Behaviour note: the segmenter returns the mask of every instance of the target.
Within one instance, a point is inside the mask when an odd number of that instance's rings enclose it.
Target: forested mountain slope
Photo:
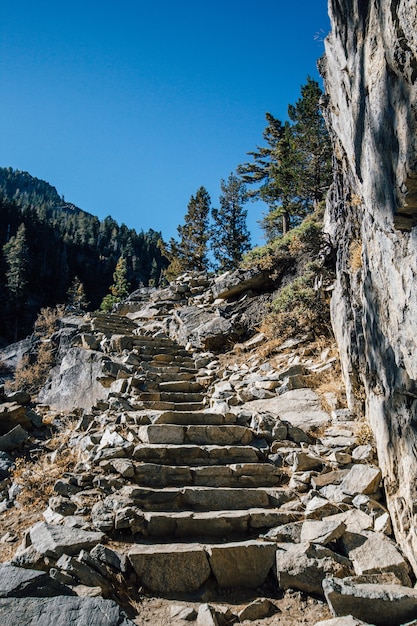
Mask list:
[[[166,261],[157,246],[162,234],[153,230],[137,232],[109,217],[101,221],[96,217],[65,201],[53,186],[26,173],[7,168],[0,168],[0,243],[2,250],[0,261],[0,293],[5,304],[0,314],[1,336],[9,341],[29,333],[39,308],[67,302],[67,291],[76,276],[82,282],[91,308],[97,308],[108,290],[117,261],[122,256],[126,259],[128,280],[133,290],[150,281],[158,282]]]

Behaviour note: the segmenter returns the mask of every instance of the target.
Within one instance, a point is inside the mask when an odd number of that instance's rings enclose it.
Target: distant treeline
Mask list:
[[[133,291],[141,285],[158,284],[162,273],[168,263],[160,248],[161,233],[152,230],[137,232],[109,217],[101,221],[64,200],[53,186],[26,173],[8,168],[0,168],[0,290],[3,305],[0,311],[0,337],[10,341],[24,336],[31,331],[34,320],[41,308],[67,302],[67,291],[76,277],[82,282],[90,310],[97,309],[112,283],[114,271],[120,256],[126,260],[127,278]]]

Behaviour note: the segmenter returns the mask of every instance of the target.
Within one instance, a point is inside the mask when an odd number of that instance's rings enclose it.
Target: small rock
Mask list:
[[[254,601],[248,605],[242,610],[238,614],[239,619],[242,623],[244,620],[253,621],[259,619],[263,619],[269,617],[280,610],[271,602],[266,598],[259,598]]]

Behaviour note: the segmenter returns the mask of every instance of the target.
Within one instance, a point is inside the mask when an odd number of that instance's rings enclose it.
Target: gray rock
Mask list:
[[[267,576],[273,565],[276,549],[276,544],[266,542],[262,543],[255,541],[248,541],[240,543],[232,543],[212,545],[207,548],[210,561],[210,566],[220,588],[235,588],[239,587],[248,588],[256,588],[262,585],[265,581]]]
[[[271,601],[266,598],[258,598],[249,604],[237,614],[241,623],[246,620],[252,621],[266,618],[270,616],[279,611],[279,610]]]
[[[300,541],[303,543],[318,543],[322,545],[326,545],[340,538],[344,533],[346,529],[346,525],[341,521],[333,521],[331,517],[320,520],[308,520],[304,522],[301,531]]]
[[[121,571],[122,573],[126,572],[127,563],[127,559],[126,555],[120,553],[102,544],[98,544],[91,550],[90,555],[94,558],[118,571]]]
[[[350,471],[341,482],[340,486],[341,490],[350,495],[363,494],[374,494],[377,490],[381,481],[382,476],[380,468],[357,464],[358,465],[353,465]]]
[[[326,547],[316,544],[303,544],[280,544],[276,553],[276,567],[278,584],[281,589],[298,589],[307,593],[322,595],[323,591],[322,586],[323,579],[328,576],[345,577],[353,574],[350,562],[347,558],[341,556]]]
[[[26,430],[19,424],[13,428],[7,434],[0,436],[0,450],[5,452],[17,449],[27,440],[29,436]]]
[[[237,270],[233,272],[227,272],[217,277],[211,287],[214,298],[228,299],[237,297],[247,291],[270,291],[273,287],[273,281],[270,277],[270,272],[251,269],[249,270]]]
[[[190,592],[198,590],[210,576],[211,571],[207,556],[203,547],[197,544],[187,544],[181,545],[177,544],[157,545],[136,545],[128,552],[128,558],[142,584],[153,592],[167,594],[179,592]]]
[[[13,458],[4,451],[0,451],[0,480],[4,480],[10,476],[10,471],[14,466],[14,462]]]
[[[354,578],[342,580],[335,578],[328,578],[323,581],[324,594],[334,615],[351,615],[377,626],[399,626],[415,618],[417,614],[417,590],[398,585],[376,584],[357,584]]]
[[[51,373],[51,377],[38,395],[39,402],[49,405],[57,410],[71,410],[78,408],[89,410],[99,401],[107,399],[107,390],[97,381],[102,375],[103,353],[95,351],[85,350],[81,348],[70,348],[66,352],[60,363]]]
[[[197,617],[197,626],[221,626],[217,618],[216,612],[215,608],[208,604],[204,604],[199,606]]]
[[[86,598],[67,596],[58,596],[51,598],[12,598],[0,599],[0,623],[4,626],[54,626],[58,624],[68,626],[135,626],[134,622],[127,618],[124,613],[114,601],[101,598]]]
[[[345,533],[342,538],[343,545],[345,550],[352,562],[356,574],[358,575],[382,572],[393,572],[405,586],[411,586],[409,567],[401,554],[392,540],[382,533],[377,533],[370,531],[363,531],[360,533]]]
[[[29,540],[33,549],[43,556],[50,557],[57,559],[64,554],[73,555],[77,554],[83,549],[91,549],[97,544],[103,541],[104,535],[100,532],[92,532],[55,525],[42,522],[38,522],[31,527],[29,531]]]
[[[11,597],[15,598],[28,597],[45,597],[63,595],[73,595],[73,592],[66,586],[54,580],[46,573],[42,571],[23,568],[14,566],[10,564],[0,564],[0,598],[7,598]]]

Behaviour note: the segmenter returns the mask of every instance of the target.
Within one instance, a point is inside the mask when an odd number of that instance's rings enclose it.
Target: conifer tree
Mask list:
[[[236,269],[241,261],[244,253],[250,249],[250,236],[246,224],[247,211],[242,206],[248,199],[246,187],[239,177],[231,173],[227,181],[221,180],[220,209],[213,208],[212,215],[214,223],[211,232],[211,247],[215,258],[219,265],[219,270],[224,271]]]
[[[317,82],[308,77],[305,85],[301,87],[301,96],[295,105],[289,105],[288,110],[289,121],[283,124],[269,113],[265,114],[268,124],[263,134],[266,145],[248,153],[253,160],[239,166],[238,171],[244,182],[254,186],[249,195],[256,199],[261,199],[268,204],[269,212],[261,222],[269,241],[279,234],[284,234],[292,227],[298,224],[306,214],[314,210],[318,202],[322,200],[330,184],[331,168],[331,147],[325,123],[320,111],[320,99],[322,92]]]
[[[13,322],[15,339],[17,339],[19,332],[19,328],[23,321],[27,296],[28,276],[28,250],[25,225],[21,223],[15,236],[12,236],[8,242],[3,247],[3,253],[7,265],[6,276],[6,286],[9,296],[8,306],[13,318]]]
[[[114,305],[120,302],[128,296],[130,287],[129,283],[127,280],[127,269],[126,258],[120,257],[117,263],[113,276],[113,283],[110,287],[110,293],[105,296],[100,306],[100,309],[106,311],[110,311]]]
[[[87,300],[83,284],[76,275],[67,292],[67,305],[71,308],[77,311],[85,311],[89,304]]]
[[[177,228],[180,239],[177,241],[172,238],[169,243],[165,253],[170,261],[170,264],[166,271],[167,278],[170,279],[178,275],[184,271],[207,271],[209,264],[208,256],[209,222],[210,206],[211,202],[210,197],[206,189],[202,185],[197,191],[195,196],[192,196],[188,204],[188,209],[184,219],[185,223]]]

